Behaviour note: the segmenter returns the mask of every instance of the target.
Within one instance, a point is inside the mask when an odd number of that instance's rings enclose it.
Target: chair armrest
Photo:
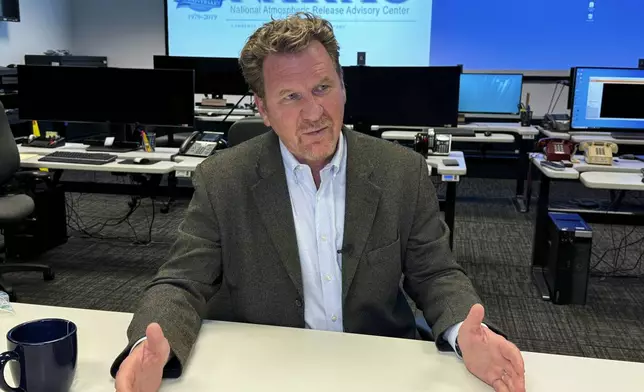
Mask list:
[[[14,138],[16,144],[21,144],[28,141],[29,138],[26,136],[20,136],[22,137],[18,137]]]

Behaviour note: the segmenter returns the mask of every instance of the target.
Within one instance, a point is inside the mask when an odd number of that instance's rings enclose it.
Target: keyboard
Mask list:
[[[92,165],[103,165],[114,161],[117,159],[117,155],[102,153],[69,152],[61,151],[56,151],[51,154],[41,157],[38,161],[49,162],[55,162],[79,164]]]

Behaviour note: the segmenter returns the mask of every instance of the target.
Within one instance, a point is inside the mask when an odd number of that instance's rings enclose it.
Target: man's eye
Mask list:
[[[299,94],[295,93],[292,93],[286,96],[287,101],[288,100],[295,100],[299,99]]]
[[[327,91],[330,87],[329,85],[321,85],[316,88],[317,93],[318,92],[323,92]]]

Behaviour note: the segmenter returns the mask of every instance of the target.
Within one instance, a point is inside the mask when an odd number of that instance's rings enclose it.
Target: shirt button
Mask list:
[[[328,281],[331,281],[332,280],[332,276],[329,274],[325,274],[324,278]]]
[[[331,318],[332,322],[336,322],[337,320],[337,316],[333,315]]]
[[[321,239],[323,242],[326,242],[327,238],[324,234],[323,236],[322,234]]]

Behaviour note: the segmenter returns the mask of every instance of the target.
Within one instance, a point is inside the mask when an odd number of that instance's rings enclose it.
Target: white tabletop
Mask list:
[[[553,138],[565,140],[570,140],[571,136],[568,132],[560,132],[544,129],[546,128],[539,128],[542,134],[543,133],[546,137],[551,138]]]
[[[531,138],[539,133],[538,129],[534,127],[523,127],[518,123],[498,123],[490,122],[488,123],[476,123],[458,124],[458,129],[470,129],[482,132],[489,131],[493,133],[496,132],[507,132],[516,133],[523,136],[531,136],[528,138]],[[371,128],[372,131],[377,131],[381,128],[390,129],[394,131],[397,130],[403,130],[407,129],[411,131],[417,131],[422,128],[436,128],[434,127],[410,126],[382,125],[373,125]]]
[[[121,159],[102,165],[91,165],[74,163],[56,162],[45,162],[39,161],[40,156],[34,156],[26,159],[21,159],[20,166],[26,168],[44,168],[56,170],[73,170],[82,171],[105,172],[139,173],[144,174],[166,174],[175,170],[175,163],[168,161],[162,161],[151,164],[120,164],[125,159]]]
[[[108,153],[124,159],[145,158],[156,160],[170,161],[172,156],[178,152],[178,148],[156,147],[154,152],[147,152],[143,150],[139,150],[126,152],[106,152]],[[25,146],[19,146],[19,151],[21,154],[25,154],[48,155],[56,151],[83,152],[92,152],[85,149],[89,146],[81,143],[80,143],[66,143],[64,146],[52,149],[48,148],[40,148]]]
[[[573,159],[579,160],[579,163],[574,163],[573,168],[579,172],[599,171],[604,172],[638,173],[644,168],[644,163],[638,160],[614,159],[612,165],[604,165],[590,164],[586,163],[583,155],[576,155]]]
[[[541,133],[550,138],[554,138],[566,140],[571,140],[576,143],[580,143],[586,141],[602,141],[613,142],[619,145],[644,145],[644,140],[632,139],[616,139],[612,137],[610,132],[586,132],[582,131],[560,132],[553,131],[540,128]]]
[[[235,122],[242,119],[246,118],[249,116],[237,115],[231,115],[227,117],[225,116],[227,115],[219,115],[215,116],[195,116],[195,119],[206,122],[222,122],[226,120],[225,122]]]
[[[433,155],[428,156],[426,160],[428,165],[436,169],[437,173],[440,175],[455,175],[459,176],[467,174],[467,168],[463,153],[464,152],[458,151],[452,151],[449,156]],[[458,162],[458,166],[445,166],[443,162],[444,159],[456,159]]]
[[[230,108],[219,108],[211,107],[195,106],[195,113],[201,114],[216,115],[220,114],[225,115],[230,112]],[[255,114],[254,110],[248,109],[235,108],[231,114],[232,115],[251,116]]]
[[[580,180],[587,188],[603,189],[626,190],[644,191],[644,178],[641,174],[631,173],[599,172],[585,172],[580,174]]]
[[[206,321],[202,328],[194,350],[182,377],[175,380],[165,380],[160,391],[233,391],[326,392],[330,389],[342,391],[394,391],[487,392],[493,390],[468,372],[462,362],[453,353],[439,353],[432,342],[256,325]],[[4,334],[16,324],[35,319],[55,317],[73,321],[78,326],[78,366],[71,392],[114,392],[114,380],[108,375],[112,361],[126,345],[126,330],[132,314],[19,304],[13,304],[16,314],[0,316],[0,333]],[[644,364],[523,352],[526,369],[526,389],[531,392],[565,392],[576,391],[593,392],[641,390],[644,380]]]
[[[198,165],[207,158],[194,157],[188,156],[177,156],[175,159],[175,176],[185,178],[190,178]]]
[[[459,135],[452,136],[452,142],[463,142],[486,143],[514,143],[515,141],[514,137],[511,135],[499,133],[494,133],[493,131],[489,131],[492,132],[490,136],[487,136],[483,133],[476,133],[474,137],[468,136],[457,136]]]
[[[600,132],[584,134],[572,133],[570,137],[572,141],[576,143],[580,143],[586,141],[602,141],[611,142],[615,143],[619,145],[644,145],[644,140],[630,139],[616,139],[612,137],[610,133]]]
[[[530,154],[530,158],[534,165],[545,175],[549,178],[556,179],[570,179],[574,180],[579,178],[579,172],[573,168],[568,168],[568,167],[561,171],[548,168],[541,165],[541,162],[545,160],[543,154],[539,153]]]

